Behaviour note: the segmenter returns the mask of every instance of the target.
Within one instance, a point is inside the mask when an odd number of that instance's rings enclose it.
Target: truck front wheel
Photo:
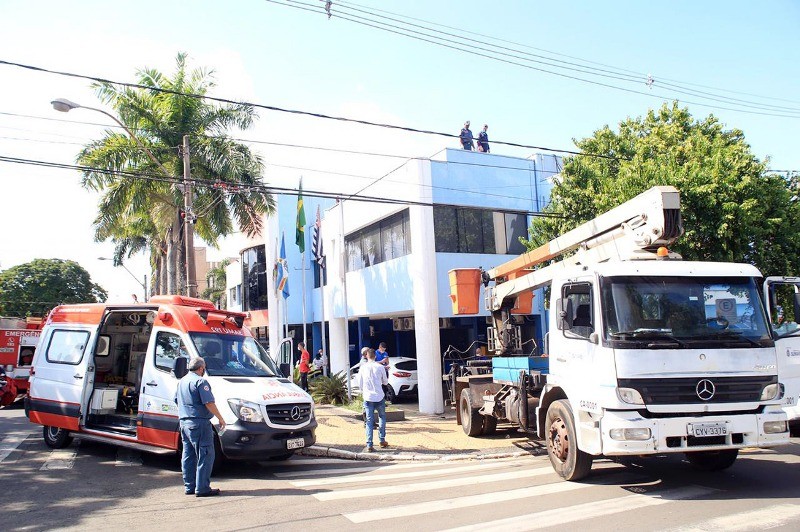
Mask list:
[[[557,400],[552,403],[547,410],[546,421],[548,454],[553,468],[560,477],[568,481],[577,481],[587,476],[591,470],[592,456],[578,449],[575,423],[567,400]]]
[[[73,439],[68,430],[60,428],[48,426],[43,426],[43,436],[45,444],[50,448],[55,449],[61,449],[70,445]]]
[[[699,451],[686,453],[686,458],[693,467],[703,471],[719,471],[727,468],[733,465],[738,455],[738,449],[728,449],[717,451]]]
[[[462,389],[459,405],[462,429],[469,436],[477,436],[483,431],[483,416],[473,404],[472,398],[469,389]]]

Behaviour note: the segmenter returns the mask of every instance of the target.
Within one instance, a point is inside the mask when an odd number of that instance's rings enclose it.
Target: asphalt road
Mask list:
[[[556,479],[545,456],[506,460],[380,464],[298,457],[283,463],[232,463],[211,484],[224,490],[221,497],[202,499],[184,496],[177,458],[142,454],[79,439],[65,450],[52,451],[43,444],[40,428],[28,423],[20,406],[0,410],[0,527],[4,530],[81,529],[146,530],[246,530],[250,529],[309,530],[503,530],[562,529],[613,530],[800,530],[800,440],[776,450],[742,452],[734,467],[720,473],[697,473],[679,456],[644,458],[622,463],[598,460],[588,481],[570,484]]]

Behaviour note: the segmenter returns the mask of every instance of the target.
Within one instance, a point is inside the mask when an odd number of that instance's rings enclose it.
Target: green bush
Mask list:
[[[347,402],[347,393],[346,378],[342,371],[338,374],[330,376],[320,376],[309,382],[309,392],[316,403],[321,404],[331,404],[340,405]]]

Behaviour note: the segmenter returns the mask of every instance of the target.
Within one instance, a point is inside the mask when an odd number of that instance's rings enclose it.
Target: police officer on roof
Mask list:
[[[215,404],[215,400],[209,384],[203,377],[205,373],[205,362],[202,357],[191,358],[188,366],[189,372],[179,381],[175,400],[178,406],[180,423],[180,429],[183,448],[182,459],[182,471],[186,495],[195,495],[199,497],[219,496],[220,490],[210,488],[210,478],[215,456],[213,430],[211,422],[212,415],[218,419],[220,431],[224,430],[226,424]]]

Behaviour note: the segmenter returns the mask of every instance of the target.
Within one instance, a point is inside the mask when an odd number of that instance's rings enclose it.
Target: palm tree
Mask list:
[[[202,69],[187,70],[185,52],[177,55],[175,73],[169,78],[153,68],[137,71],[137,83],[148,88],[119,87],[108,83],[94,83],[99,100],[114,109],[120,119],[177,179],[183,172],[180,148],[184,134],[190,136],[190,161],[192,177],[209,183],[193,185],[194,213],[197,217],[194,233],[209,245],[216,246],[219,239],[238,229],[250,237],[259,234],[262,224],[262,215],[274,213],[274,199],[261,188],[262,160],[246,146],[231,139],[227,133],[231,128],[248,129],[257,116],[252,106],[241,104],[213,105],[193,95],[203,96],[214,86],[213,72]],[[162,172],[130,137],[108,129],[102,138],[87,145],[78,156],[78,163],[93,169],[84,171],[83,186],[102,193],[95,224],[96,241],[111,240],[115,245],[114,259],[119,262],[142,250],[149,249],[154,276],[152,284],[154,293],[177,293],[186,287],[183,220],[180,214],[183,203],[182,187],[176,181],[164,180]],[[127,177],[124,173],[137,173],[138,177]]]
[[[208,286],[201,295],[202,298],[212,301],[219,308],[227,308],[226,299],[226,267],[231,264],[231,260],[226,258],[221,261],[218,265],[210,269],[207,274],[207,282]]]

